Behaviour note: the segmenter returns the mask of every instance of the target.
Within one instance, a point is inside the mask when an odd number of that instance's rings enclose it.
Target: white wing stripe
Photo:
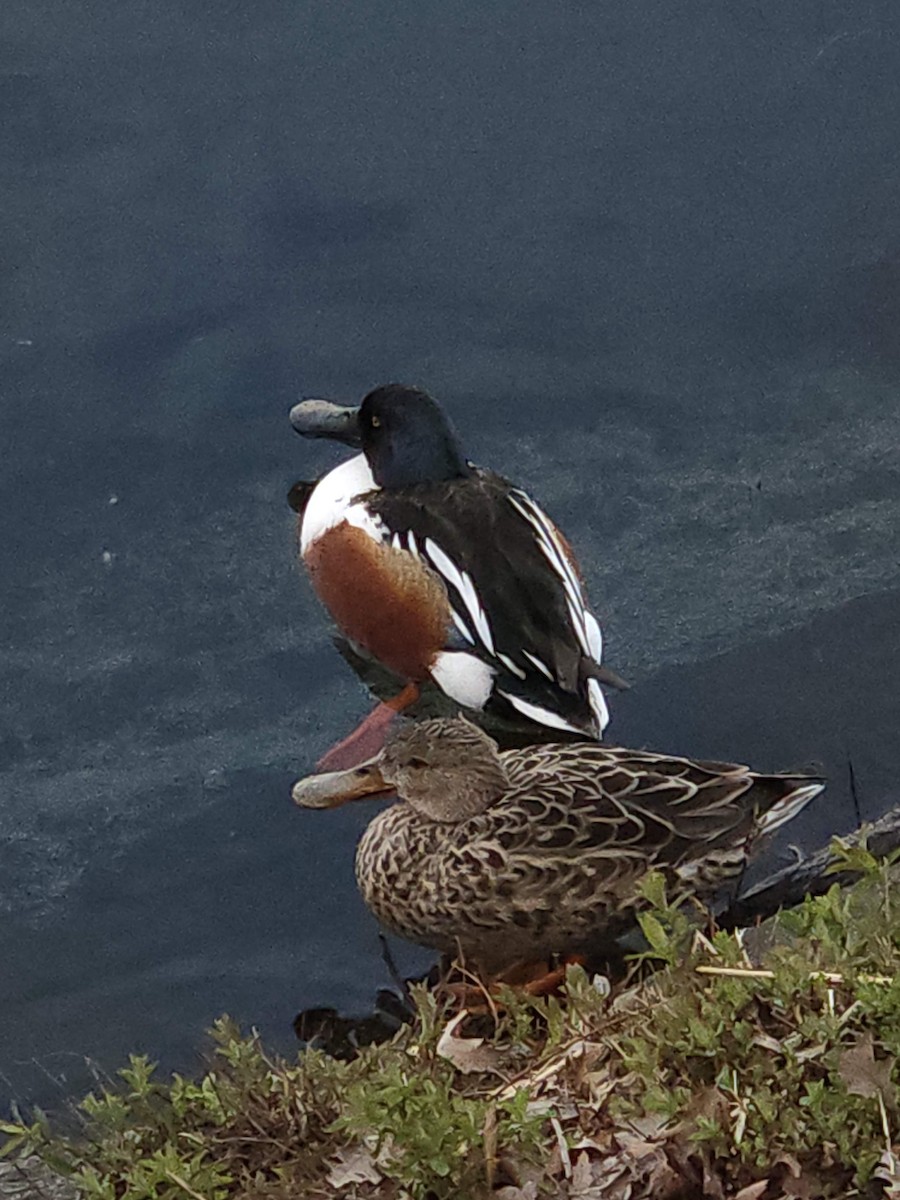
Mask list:
[[[482,607],[473,583],[469,575],[462,571],[460,575],[463,587],[463,597],[469,611],[475,620],[477,631],[489,653],[494,656],[495,650],[492,633],[485,613]]]
[[[503,663],[509,671],[524,680],[526,677],[526,672],[519,667],[511,658],[502,652],[498,652],[497,656]]]
[[[538,657],[527,650],[522,649],[522,654],[531,661],[536,668],[546,676],[549,680],[554,681],[554,677],[548,666]]]
[[[525,493],[510,493],[510,501],[538,532],[540,543],[545,554],[574,593],[582,600],[581,588],[556,531],[546,516]]]
[[[560,576],[567,590],[574,592],[581,600],[581,590],[555,533],[543,513],[529,501],[528,497],[521,493],[523,499],[529,503],[524,503],[511,493],[510,501],[520,514],[528,521],[538,534],[538,543],[545,556]]]
[[[488,620],[480,603],[472,581],[468,574],[460,571],[440,547],[430,538],[426,538],[424,549],[433,565],[448,582],[453,585],[464,604],[477,633],[485,647],[492,656],[496,656],[493,639]]]
[[[562,550],[551,531],[547,531],[552,539],[547,542],[541,542],[541,546],[551,564],[555,564],[560,574],[567,594],[571,601],[580,609],[584,610],[584,599],[582,590],[574,576]],[[555,554],[550,554],[551,549]]]
[[[550,727],[583,734],[584,730],[571,724],[558,714],[514,695],[498,689],[498,694],[508,700],[511,705],[524,715],[540,724]]]
[[[537,534],[537,543],[548,562],[562,582],[572,626],[584,654],[600,662],[600,655],[595,652],[596,640],[591,634],[599,633],[599,627],[586,607],[583,591],[575,575],[558,535],[544,513],[523,493],[511,493],[509,498],[512,505],[529,523]],[[593,630],[588,624],[588,616],[593,623]],[[602,640],[599,647],[602,652]]]
[[[466,641],[473,646],[475,645],[475,640],[472,634],[462,618],[451,604],[450,608],[451,616],[457,629]]]

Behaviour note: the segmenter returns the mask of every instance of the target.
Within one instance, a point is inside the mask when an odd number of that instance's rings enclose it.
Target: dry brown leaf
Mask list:
[[[839,1074],[849,1093],[866,1097],[874,1097],[880,1093],[883,1097],[893,1095],[893,1088],[890,1077],[893,1063],[891,1059],[875,1060],[872,1035],[868,1033],[861,1037],[853,1047],[841,1054],[839,1061]]]
[[[661,1153],[658,1143],[648,1141],[640,1136],[624,1131],[616,1131],[614,1135],[616,1142],[624,1154],[637,1162],[641,1162],[647,1158]]]
[[[767,1189],[769,1185],[769,1180],[761,1180],[746,1186],[735,1194],[734,1200],[757,1200]]]
[[[647,1140],[656,1139],[663,1135],[670,1118],[658,1113],[651,1113],[643,1116],[633,1117],[629,1119],[628,1123],[631,1129]]]
[[[774,1161],[771,1168],[773,1176],[781,1190],[778,1200],[819,1200],[826,1192],[827,1188],[822,1178],[808,1166],[804,1167],[797,1158],[787,1153],[782,1153]]]
[[[622,1149],[624,1158],[633,1160],[629,1168],[632,1177],[643,1184],[644,1188],[643,1194],[654,1198],[667,1196],[673,1188],[680,1186],[679,1180],[669,1160],[662,1143],[649,1141],[643,1138],[623,1132],[616,1132],[615,1139]]]
[[[537,1200],[538,1194],[537,1183],[530,1181],[520,1187],[508,1185],[495,1190],[493,1193],[495,1200]]]
[[[536,1118],[545,1116],[552,1112],[556,1114],[557,1108],[556,1102],[548,1097],[542,1097],[527,1101],[525,1111],[527,1118]]]
[[[590,1150],[601,1157],[609,1156],[613,1151],[612,1132],[608,1130],[603,1130],[597,1136],[583,1135],[575,1144],[570,1147],[571,1151]]]
[[[601,1195],[595,1188],[595,1175],[589,1158],[586,1153],[581,1153],[576,1158],[572,1167],[571,1177],[569,1189],[569,1196],[581,1200],[590,1200]]]
[[[376,1166],[374,1158],[365,1147],[356,1146],[342,1149],[334,1156],[327,1176],[329,1184],[337,1191],[354,1184],[361,1183],[381,1183],[383,1176]]]
[[[724,1094],[715,1086],[709,1086],[696,1092],[688,1101],[680,1114],[680,1119],[667,1126],[666,1135],[670,1144],[677,1141],[680,1145],[686,1137],[690,1139],[699,1118],[706,1117],[723,1125],[729,1118],[729,1103]]]
[[[780,1185],[787,1200],[820,1200],[828,1191],[834,1180],[834,1174],[830,1168],[836,1167],[843,1173],[844,1167],[832,1158],[827,1164],[820,1159],[814,1165],[803,1164],[801,1175],[797,1178],[782,1179]]]
[[[492,1047],[485,1044],[485,1038],[467,1038],[455,1036],[455,1031],[469,1013],[464,1009],[448,1023],[441,1035],[436,1048],[437,1054],[448,1061],[463,1074],[478,1073],[489,1073],[500,1074],[499,1065],[502,1056]]]
[[[760,1033],[754,1036],[751,1044],[758,1046],[773,1053],[783,1053],[783,1046],[782,1042],[768,1034]]]
[[[795,1057],[798,1062],[805,1062],[814,1060],[820,1058],[827,1048],[826,1043],[822,1042],[796,1052]]]
[[[556,1117],[550,1117],[550,1123],[556,1137],[562,1166],[566,1178],[571,1178],[572,1174],[572,1165],[569,1150],[563,1130],[559,1121]]]
[[[506,1086],[495,1091],[492,1097],[501,1100],[511,1098],[524,1083],[532,1093],[540,1085],[555,1076],[573,1059],[580,1059],[585,1044],[579,1040],[573,1043],[560,1053],[537,1069],[530,1072],[525,1076],[519,1076]]]
[[[632,1200],[632,1181],[629,1172],[618,1155],[599,1162],[592,1162],[586,1153],[581,1153],[576,1159],[568,1190],[566,1194],[569,1200]]]
[[[580,1143],[573,1151],[573,1168],[568,1195],[571,1200],[664,1200],[668,1197],[684,1195],[684,1180],[668,1160],[662,1144],[649,1142],[626,1132],[615,1132],[614,1139],[620,1147],[617,1152],[604,1154],[601,1159],[590,1157],[587,1151],[597,1149],[596,1145],[583,1147]]]
[[[883,1196],[892,1198],[900,1197],[900,1164],[892,1149],[886,1149],[882,1154],[873,1173],[873,1178],[881,1183]]]
[[[545,1171],[548,1176],[555,1178],[563,1173],[563,1164],[558,1143],[554,1141],[545,1165]]]
[[[800,1163],[796,1157],[784,1152],[775,1159],[774,1166],[784,1165],[787,1169],[791,1177],[795,1179],[800,1177],[802,1168]]]
[[[558,1119],[565,1122],[573,1121],[577,1121],[581,1114],[581,1110],[576,1103],[564,1095],[560,1095],[553,1104],[553,1110]],[[526,1108],[527,1113],[530,1109],[530,1103]]]
[[[816,1200],[824,1194],[824,1185],[816,1179],[811,1179],[806,1176],[802,1176],[797,1179],[792,1179],[782,1182],[782,1195],[778,1200]]]
[[[583,1042],[584,1047],[581,1058],[583,1068],[586,1072],[595,1070],[599,1063],[608,1058],[610,1054],[610,1047],[602,1043],[587,1041]]]
[[[606,1071],[601,1072],[588,1072],[584,1077],[583,1083],[588,1088],[591,1100],[595,1108],[599,1109],[606,1099],[615,1091],[619,1089],[619,1082]]]
[[[725,1191],[721,1173],[716,1164],[705,1155],[702,1162],[703,1172],[703,1187],[702,1196],[711,1200],[725,1200]]]

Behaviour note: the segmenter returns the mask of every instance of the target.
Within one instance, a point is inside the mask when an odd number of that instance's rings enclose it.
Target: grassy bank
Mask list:
[[[79,1136],[63,1137],[42,1119],[28,1128],[6,1124],[7,1154],[36,1153],[87,1197],[159,1200],[314,1197],[530,1200],[543,1196],[604,1200],[738,1197],[742,1200],[900,1195],[900,1171],[893,1154],[900,1137],[896,1063],[900,1048],[900,894],[893,893],[893,871],[854,851],[866,877],[853,888],[809,900],[753,936],[699,935],[665,905],[658,879],[649,882],[656,906],[643,922],[655,971],[612,988],[572,967],[562,997],[537,1000],[506,995],[493,1011],[457,1016],[431,993],[416,993],[417,1020],[387,1044],[367,1048],[347,1063],[309,1049],[291,1063],[268,1055],[260,1043],[223,1020],[214,1028],[215,1051],[208,1072],[200,1079],[158,1080],[146,1060],[135,1058],[121,1073],[120,1087],[90,1096],[79,1106]]]

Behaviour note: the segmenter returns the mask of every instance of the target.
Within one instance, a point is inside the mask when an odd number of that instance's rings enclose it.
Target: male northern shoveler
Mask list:
[[[377,758],[350,771],[311,776],[294,785],[293,798],[301,807],[326,808],[360,797],[395,789],[401,799],[374,818],[357,846],[356,876],[366,904],[389,929],[408,939],[453,955],[459,951],[489,976],[555,954],[615,955],[616,940],[633,929],[643,900],[638,885],[649,870],[664,873],[674,905],[695,897],[709,906],[738,879],[760,839],[792,819],[825,785],[813,776],[756,774],[744,766],[700,761],[585,742],[536,746],[499,752],[495,742],[469,721],[458,719],[421,721],[398,730]]]
[[[528,495],[497,474],[475,467],[465,459],[452,426],[437,401],[421,390],[393,384],[372,390],[357,409],[307,399],[291,410],[291,425],[304,436],[332,438],[363,450],[330,472],[315,485],[296,484],[290,499],[298,511],[301,555],[317,593],[348,640],[365,655],[389,670],[403,688],[395,710],[414,700],[422,684],[433,683],[454,705],[537,736],[552,732],[600,739],[609,717],[600,682],[624,686],[618,676],[601,666],[602,640],[599,625],[588,607],[580,572],[567,540]]]

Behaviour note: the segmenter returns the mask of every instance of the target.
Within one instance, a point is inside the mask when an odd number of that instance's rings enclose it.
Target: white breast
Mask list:
[[[313,491],[305,508],[301,529],[301,554],[305,554],[311,545],[327,530],[343,522],[362,529],[380,543],[384,538],[386,530],[382,522],[367,511],[362,504],[357,503],[360,496],[377,489],[365,456],[360,454],[339,465],[321,479]]]

